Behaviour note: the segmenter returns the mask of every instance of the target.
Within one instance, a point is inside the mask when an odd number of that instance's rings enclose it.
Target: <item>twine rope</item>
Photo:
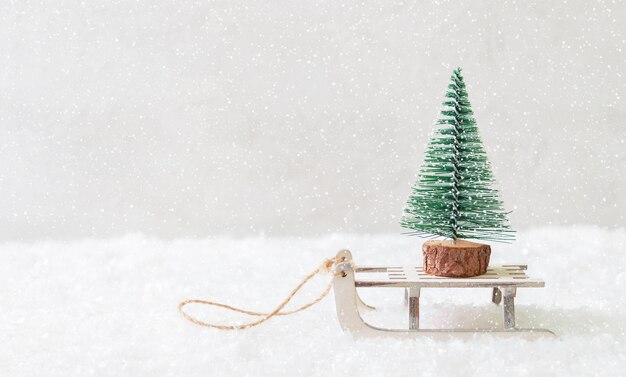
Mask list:
[[[314,270],[305,277],[273,311],[267,313],[252,311],[235,307],[221,303],[212,301],[196,299],[191,299],[183,301],[178,305],[178,309],[182,316],[194,324],[205,327],[214,328],[221,330],[244,330],[261,324],[276,316],[284,316],[294,314],[304,310],[316,304],[326,297],[332,287],[333,282],[332,278],[323,291],[313,300],[295,309],[283,311],[282,309],[289,303],[298,292],[305,285],[315,276],[322,273],[326,273],[331,271],[334,265],[345,260],[345,258],[335,257],[336,258],[327,259]],[[248,315],[261,317],[260,319],[239,325],[228,325],[211,323],[205,322],[191,316],[184,311],[184,307],[191,304],[198,304],[219,307],[232,311]],[[344,273],[340,271],[332,274],[334,275],[341,275]]]

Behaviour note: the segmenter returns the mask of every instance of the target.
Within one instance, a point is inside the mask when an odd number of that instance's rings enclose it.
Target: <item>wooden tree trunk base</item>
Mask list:
[[[489,245],[470,242],[458,239],[454,245],[451,240],[430,240],[423,243],[423,268],[425,273],[436,276],[453,277],[469,277],[481,275],[486,272],[490,257],[491,250]]]

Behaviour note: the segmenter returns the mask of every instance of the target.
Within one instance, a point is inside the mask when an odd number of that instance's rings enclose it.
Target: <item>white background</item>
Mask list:
[[[0,12],[0,240],[64,239],[114,236],[137,232],[165,238],[222,234],[240,236],[260,234],[313,236],[338,232],[401,232],[398,221],[423,157],[453,67],[463,66],[478,124],[507,208],[513,209],[512,222],[519,229],[548,225],[595,224],[609,227],[624,226],[626,86],[626,7],[622,2],[580,1],[367,2],[335,1],[166,1],[150,2],[4,1]]]
[[[0,376],[157,376],[456,376],[473,373],[480,376],[623,376],[625,368],[626,266],[624,214],[626,115],[626,5],[620,2],[582,1],[361,2],[345,1],[6,1],[0,2],[0,314]],[[179,301],[192,298],[208,299],[252,310],[271,311],[306,274],[342,247],[352,249],[357,265],[419,265],[421,240],[402,235],[398,220],[423,158],[451,72],[457,66],[463,67],[480,131],[507,208],[519,233],[516,243],[493,245],[492,264],[527,263],[529,276],[545,279],[546,289],[519,288],[516,299],[517,326],[552,329],[558,337],[527,342],[516,334],[438,341],[419,334],[412,339],[354,339],[339,327],[332,295],[301,314],[277,318],[245,332],[222,332],[188,323],[176,310]],[[502,307],[491,304],[489,289],[422,290],[419,322],[425,328],[499,328],[502,324]],[[380,309],[362,315],[374,325],[402,329],[409,325],[400,289],[361,290],[364,300]],[[188,311],[205,322],[233,324],[245,320],[226,312],[195,306]],[[292,309],[314,298],[331,278],[326,275],[315,278],[286,308]]]

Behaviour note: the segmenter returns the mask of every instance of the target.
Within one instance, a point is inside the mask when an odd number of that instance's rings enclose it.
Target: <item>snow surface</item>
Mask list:
[[[447,376],[470,375],[544,376],[577,375],[620,376],[626,372],[624,319],[626,315],[626,299],[624,295],[626,257],[622,245],[626,244],[626,231],[589,227],[536,229],[522,233],[514,245],[494,245],[493,263],[513,262],[529,264],[529,274],[546,280],[546,289],[519,289],[517,300],[518,325],[546,327],[559,334],[558,338],[533,341],[492,337],[468,340],[434,341],[425,336],[410,340],[388,339],[353,339],[338,328],[332,296],[305,312],[273,320],[260,327],[241,332],[225,332],[202,328],[185,321],[176,310],[178,302],[186,298],[208,298],[251,309],[269,310],[284,297],[295,284],[324,258],[332,256],[339,248],[350,247],[359,264],[418,263],[419,239],[396,235],[332,235],[322,238],[228,238],[160,240],[134,235],[114,239],[67,242],[4,243],[0,248],[0,301],[2,305],[0,327],[0,376],[234,376]],[[499,325],[501,309],[490,303],[490,292],[485,289],[467,289],[459,291],[425,290],[422,297],[422,326],[439,327],[457,323],[480,326]],[[365,317],[372,323],[405,328],[406,323],[401,290],[362,290],[365,301],[384,308]],[[207,321],[240,320],[227,313],[205,308],[194,308],[190,311]],[[315,295],[329,276],[315,280],[295,304]]]

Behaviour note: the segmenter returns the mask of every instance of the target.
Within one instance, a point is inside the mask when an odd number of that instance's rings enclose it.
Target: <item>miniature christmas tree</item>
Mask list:
[[[491,187],[494,180],[486,154],[481,142],[460,68],[456,68],[453,72],[443,104],[445,108],[441,112],[441,117],[437,123],[440,127],[430,142],[419,178],[409,198],[401,224],[413,234],[423,237],[435,237],[439,236],[451,239],[454,245],[458,239],[469,239],[511,242],[515,235],[508,222],[508,212],[504,211],[502,202],[499,198],[497,190]]]

